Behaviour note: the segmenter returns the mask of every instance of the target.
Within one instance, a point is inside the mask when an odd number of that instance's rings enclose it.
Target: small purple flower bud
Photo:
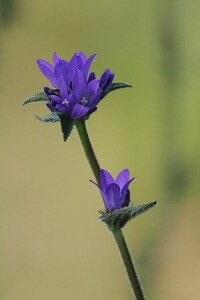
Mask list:
[[[100,88],[105,92],[109,89],[110,85],[111,85],[114,78],[114,73],[111,73],[111,72],[108,68],[102,75],[100,79]]]
[[[90,181],[96,185],[99,189],[103,198],[104,203],[108,211],[114,211],[121,208],[125,206],[128,206],[130,202],[130,193],[128,188],[130,183],[134,180],[134,177],[130,179],[129,178],[129,170],[127,169],[122,170],[115,179],[114,179],[108,171],[102,169],[101,171],[100,169],[100,185],[97,184],[91,180]]]

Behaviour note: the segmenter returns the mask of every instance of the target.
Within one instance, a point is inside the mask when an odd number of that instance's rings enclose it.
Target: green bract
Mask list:
[[[74,125],[77,121],[70,118],[72,117],[61,113],[53,112],[52,113],[48,115],[43,117],[37,116],[36,117],[39,121],[49,123],[54,123],[60,121],[64,141],[66,141],[71,133]],[[23,101],[22,105],[25,105],[30,103],[43,101],[44,102],[48,103],[49,99],[45,92],[42,92],[35,94],[28,98]],[[101,99],[102,99],[111,92],[116,90],[129,87],[133,87],[129,84],[123,83],[112,83],[106,93],[102,94]],[[84,117],[82,117],[86,120],[90,118],[89,117],[97,108],[95,108],[90,112]],[[56,89],[52,89],[53,92],[58,93],[60,91]]]
[[[107,224],[108,228],[112,231],[119,229],[120,229],[126,225],[127,223],[128,222],[134,218],[150,209],[156,205],[158,203],[155,201],[149,203],[140,205],[132,205],[118,209],[112,212],[102,211],[98,211],[102,214],[101,215],[99,219],[103,222]]]

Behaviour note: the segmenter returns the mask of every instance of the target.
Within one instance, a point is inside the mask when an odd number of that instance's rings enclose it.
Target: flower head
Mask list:
[[[129,199],[127,202],[127,198],[129,198],[129,190],[128,188],[130,183],[134,180],[134,177],[130,179],[129,170],[127,169],[122,170],[115,179],[114,179],[108,171],[102,169],[101,171],[100,169],[100,185],[99,185],[92,181],[91,182],[95,184],[99,189],[103,198],[105,205],[109,212],[110,211],[114,211],[121,208],[121,207],[126,206],[129,204]]]
[[[78,119],[83,117],[95,108],[99,101],[109,88],[112,83],[114,76],[109,69],[105,70],[100,79],[96,79],[96,76],[94,72],[89,73],[90,67],[94,58],[95,58],[96,54],[94,54],[87,59],[83,52],[76,52],[69,62],[63,59],[58,57],[56,53],[53,54],[53,65],[41,59],[37,60],[38,67],[43,74],[56,89],[51,89],[45,86],[44,90],[49,100],[47,103],[48,108],[53,112],[59,112],[68,115],[73,119]]]

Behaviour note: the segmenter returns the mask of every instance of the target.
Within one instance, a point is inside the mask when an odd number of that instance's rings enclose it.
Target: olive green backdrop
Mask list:
[[[143,203],[156,199],[159,203],[152,211],[136,219],[124,229],[125,235],[149,300],[180,300],[197,299],[200,293],[200,264],[199,260],[200,242],[199,230],[200,222],[199,186],[200,172],[200,116],[200,56],[199,21],[200,5],[198,1],[176,0],[167,1],[151,0],[133,1],[49,0],[16,1],[0,0],[0,97],[1,105],[0,134],[1,138],[0,157],[0,299],[5,300],[65,300],[132,299],[130,287],[115,244],[105,226],[98,221],[98,210],[102,208],[102,201],[97,191],[89,182],[93,177],[82,150],[77,134],[74,130],[67,143],[63,143],[59,124],[42,124],[34,118],[34,114],[45,115],[48,111],[42,103],[21,107],[22,100],[42,89],[48,83],[36,67],[36,58],[50,59],[55,49],[59,55],[68,59],[75,51],[82,50],[88,55],[99,53],[92,67],[100,75],[107,66],[116,74],[115,80],[133,84],[134,88],[113,92],[99,105],[99,109],[88,122],[88,128],[101,166],[116,175],[123,167],[128,167],[137,180],[131,185],[132,202]]]

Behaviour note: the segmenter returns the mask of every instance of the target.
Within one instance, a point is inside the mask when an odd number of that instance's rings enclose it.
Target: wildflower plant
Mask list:
[[[134,293],[137,300],[141,300],[145,299],[142,289],[125,240],[121,229],[132,219],[155,206],[156,201],[151,202],[146,204],[136,205],[131,204],[131,199],[129,187],[130,183],[134,180],[134,177],[130,178],[129,170],[125,169],[120,172],[115,180],[108,171],[101,169],[91,144],[86,126],[86,122],[92,113],[96,111],[101,101],[105,98],[108,93],[121,88],[131,87],[131,85],[124,83],[114,83],[114,74],[110,69],[106,69],[98,79],[95,73],[90,71],[91,66],[96,54],[91,55],[88,59],[83,52],[76,52],[69,61],[59,57],[54,51],[53,58],[53,64],[41,59],[36,60],[39,69],[49,82],[49,86],[44,87],[43,92],[38,93],[30,97],[23,102],[23,105],[34,102],[43,101],[51,113],[44,117],[36,116],[39,121],[46,122],[60,122],[64,140],[65,142],[70,135],[74,127],[76,127],[85,153],[92,170],[95,177],[96,181],[90,180],[99,190],[102,197],[105,209],[99,211],[100,215],[99,219],[106,224],[108,228],[112,233],[118,246],[121,255]]]

